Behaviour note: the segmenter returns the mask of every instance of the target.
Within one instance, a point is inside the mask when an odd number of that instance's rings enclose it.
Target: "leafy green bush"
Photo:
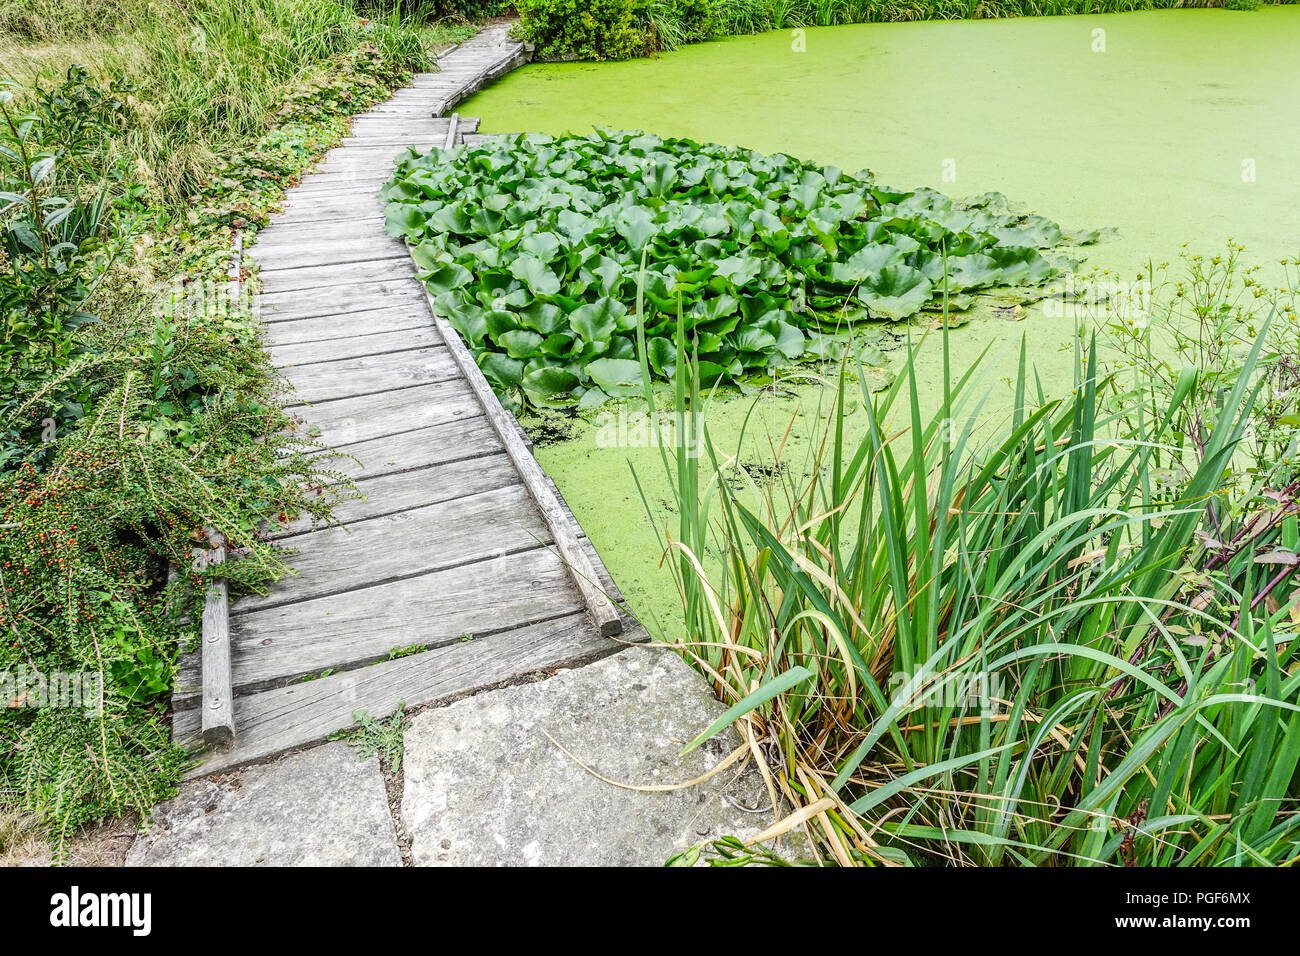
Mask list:
[[[105,324],[85,310],[128,234],[117,215],[127,208],[134,223],[139,191],[124,183],[111,203],[103,186],[83,201],[74,185],[77,154],[67,145],[92,125],[84,112],[15,116],[9,99],[0,105],[10,136],[0,147],[0,173],[23,189],[4,196],[16,204],[4,224],[2,247],[12,267],[0,279],[5,394],[0,420],[0,632],[0,681],[10,694],[0,715],[0,787],[52,822],[60,837],[81,823],[133,809],[143,812],[168,793],[185,759],[171,744],[156,701],[170,690],[176,658],[188,637],[178,614],[202,583],[188,573],[191,550],[205,528],[224,534],[240,560],[221,569],[237,584],[256,589],[288,570],[259,527],[299,511],[322,517],[333,497],[318,490],[333,478],[293,433],[294,421],[281,409],[273,375],[258,342],[258,321],[223,294],[207,296],[205,281],[183,284],[143,313]],[[64,86],[40,98],[82,103],[92,120],[100,98],[86,95],[86,75],[73,70]],[[77,687],[74,702],[49,697],[51,686]]]
[[[644,256],[651,370],[669,379],[675,368],[674,318],[680,303],[702,376],[713,379],[763,373],[802,358],[827,358],[839,347],[829,332],[861,318],[902,320],[947,302],[950,308],[967,308],[976,293],[996,287],[1040,285],[1058,272],[1048,254],[1067,240],[1057,225],[1039,216],[1013,213],[997,193],[959,204],[933,191],[896,192],[877,186],[868,175],[852,176],[785,156],[640,134],[600,132],[587,137],[528,135],[402,158],[386,191],[388,230],[414,243],[414,257],[437,304],[475,352],[487,377],[507,401],[542,403],[567,392],[588,405],[639,390],[640,370],[635,360],[636,317],[630,310]]]
[[[167,205],[144,206],[144,194],[116,159],[133,126],[125,85],[99,86],[80,68],[50,90],[6,90],[7,139],[0,146],[0,170],[11,207],[0,226],[7,264],[0,278],[6,384],[0,415],[6,457],[0,474],[0,695],[0,800],[37,813],[60,841],[81,823],[132,810],[144,813],[171,790],[186,759],[171,743],[164,713],[178,654],[194,639],[192,621],[205,579],[190,572],[192,550],[211,528],[227,539],[233,559],[217,569],[237,591],[263,589],[289,567],[263,529],[300,514],[321,520],[348,484],[326,469],[331,458],[301,434],[258,338],[260,323],[225,287],[232,228],[251,230],[263,222],[286,184],[344,132],[346,116],[383,96],[407,74],[376,45],[360,43],[306,83],[276,91],[280,107],[263,118],[278,125],[210,167],[183,216]],[[75,706],[49,706],[50,680],[84,689]]]
[[[86,384],[71,367],[79,349],[73,333],[93,317],[83,309],[133,234],[139,216],[134,194],[128,190],[117,200],[102,186],[84,196],[65,184],[112,130],[123,103],[117,96],[97,88],[82,68],[72,68],[62,86],[50,91],[37,90],[32,110],[19,113],[12,83],[1,82],[0,101],[0,210],[0,260],[5,266],[0,278],[0,474],[11,470],[22,455],[38,453],[42,435],[51,436],[80,415],[89,397]],[[66,180],[63,189],[55,188],[59,179]]]
[[[653,49],[645,11],[645,0],[517,0],[515,5],[521,18],[516,32],[520,39],[536,44],[539,55],[547,58],[591,60],[625,59],[646,54]]]

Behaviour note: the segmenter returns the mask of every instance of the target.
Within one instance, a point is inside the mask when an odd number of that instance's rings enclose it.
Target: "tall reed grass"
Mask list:
[[[243,0],[239,4],[207,0],[181,3],[144,0],[73,2],[69,0],[40,0],[0,5],[0,50],[4,73],[25,83],[53,83],[72,64],[86,64],[101,81],[123,78],[131,85],[136,106],[115,148],[130,165],[130,176],[149,184],[162,204],[181,204],[233,149],[247,144],[270,128],[287,91],[366,41],[377,44],[387,60],[399,68],[422,69],[430,65],[424,43],[414,21],[379,6],[365,9],[366,24],[353,0]]]
[[[1009,413],[997,412],[983,360],[969,369],[950,370],[945,330],[943,395],[938,413],[925,415],[914,363],[885,393],[872,395],[847,359],[812,461],[781,468],[784,440],[773,439],[774,479],[757,484],[709,437],[699,381],[679,374],[674,398],[686,439],[662,452],[679,519],[662,541],[684,608],[682,632],[665,635],[707,676],[730,709],[700,740],[734,722],[767,780],[774,805],[791,811],[771,832],[803,826],[824,859],[844,864],[1222,865],[1294,863],[1300,853],[1295,785],[1300,756],[1300,689],[1293,587],[1275,591],[1272,602],[1254,601],[1266,579],[1296,555],[1281,547],[1284,522],[1295,520],[1296,502],[1266,495],[1274,475],[1243,489],[1233,463],[1260,387],[1264,331],[1248,352],[1239,375],[1222,390],[1202,453],[1176,495],[1153,489],[1151,458],[1178,445],[1175,424],[1199,377],[1192,366],[1146,414],[1107,415],[1099,398],[1114,382],[1098,371],[1096,343],[1079,340],[1072,390],[1048,395],[1021,351]],[[1236,515],[1235,560],[1224,561],[1205,528],[1209,512]],[[866,418],[861,439],[850,439],[850,405]],[[679,343],[678,369],[692,366]]]

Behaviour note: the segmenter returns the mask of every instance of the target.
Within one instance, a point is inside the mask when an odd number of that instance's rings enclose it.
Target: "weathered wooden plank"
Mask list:
[[[441,143],[445,136],[445,130],[432,128],[419,121],[401,121],[387,124],[383,127],[377,126],[368,127],[358,134],[347,138],[342,141],[355,151],[382,149],[392,156],[401,156],[409,146],[425,150]]]
[[[416,385],[459,379],[459,370],[445,346],[441,344],[434,347],[394,352],[282,368],[281,375],[294,389],[289,401],[293,405],[391,391]]]
[[[408,117],[371,111],[354,119],[349,130],[349,136],[362,137],[368,135],[376,130],[385,130],[398,127],[429,133],[436,137],[444,132],[446,122],[444,118],[428,116],[416,116]]]
[[[441,144],[445,137],[445,129],[434,127],[420,120],[402,119],[385,123],[368,126],[344,139],[344,143],[354,149],[384,148],[397,157],[408,147],[413,146],[424,149]]]
[[[356,243],[388,238],[384,228],[382,214],[350,219],[309,220],[289,222],[279,221],[268,229],[261,230],[261,240],[255,248],[263,253],[269,248],[290,247],[293,241],[313,242],[336,241],[354,235]]]
[[[232,680],[229,584],[224,578],[213,577],[206,584],[200,630],[201,692],[201,732],[205,745],[227,747],[235,741]],[[227,267],[227,292],[233,302],[243,300],[243,232],[238,230],[234,233],[231,257]],[[225,563],[227,555],[225,538],[210,526],[204,530],[210,547],[200,555],[198,563],[204,571]]]
[[[271,237],[249,250],[249,255],[265,272],[291,268],[296,269],[317,266],[339,266],[361,261],[370,261],[393,257],[393,249],[404,251],[402,243],[389,237],[375,224],[367,223],[364,231],[372,234],[352,238],[338,237],[317,238],[306,236],[295,242],[285,236]]]
[[[399,260],[390,236],[347,244],[341,239],[305,240],[296,246],[274,241],[266,249],[259,249],[255,259],[264,282],[275,273],[296,272],[313,268],[324,270],[320,274],[331,278],[346,277],[353,266]],[[272,281],[282,280],[286,277],[273,277]]]
[[[319,432],[319,440],[336,448],[417,429],[482,415],[482,410],[468,385],[459,379],[375,394],[319,402],[299,411]]]
[[[261,240],[249,252],[265,266],[268,256],[297,259],[304,253],[316,250],[342,256],[344,261],[351,261],[357,256],[358,246],[370,250],[380,249],[387,251],[393,240],[385,231],[382,217],[372,217],[368,219],[346,223],[330,223],[292,224],[287,228],[263,231]],[[350,239],[352,244],[351,250],[341,246]]]
[[[397,141],[400,146],[418,143],[439,143],[445,136],[447,119],[426,117],[408,117],[388,115],[367,115],[354,122],[349,136],[342,140],[342,145],[386,145]],[[475,132],[479,124],[478,118],[462,118],[461,125],[462,132]]]
[[[418,283],[411,282],[409,275],[395,278],[341,283],[331,288],[327,296],[314,289],[293,289],[282,291],[264,291],[257,296],[254,303],[262,320],[269,323],[285,320],[295,320],[342,315],[394,308],[411,308],[422,314],[427,314],[423,293]]]
[[[358,183],[355,179],[336,176],[321,176],[294,188],[285,194],[284,203],[290,205],[308,202],[317,204],[349,202],[374,208],[383,208],[379,196],[379,189],[391,176],[387,174],[376,174],[369,183]]]
[[[496,489],[519,483],[519,476],[504,451],[495,450],[483,455],[444,463],[431,467],[420,467],[367,477],[364,473],[356,484],[357,490],[366,497],[348,499],[337,503],[331,515],[335,522],[350,526],[360,521]],[[276,531],[273,536],[281,539],[313,530],[309,519],[301,518]]]
[[[364,138],[352,137],[345,141],[345,147],[335,156],[327,158],[315,168],[318,173],[328,173],[332,170],[369,167],[379,172],[391,164],[393,160],[404,152],[403,147],[395,147],[368,137]],[[431,146],[440,143],[445,139],[445,131],[426,131],[421,138]]]
[[[534,501],[539,509],[561,555],[569,566],[593,621],[602,635],[611,636],[621,632],[622,624],[616,606],[600,585],[595,569],[580,546],[570,527],[570,514],[532,454],[516,420],[502,407],[473,357],[450,324],[438,314],[430,295],[429,308],[437,327],[458,366],[513,461]]]
[[[324,740],[331,732],[354,725],[352,713],[360,709],[375,717],[387,716],[403,703],[410,708],[445,702],[547,669],[581,664],[621,649],[621,643],[596,635],[580,613],[472,642],[457,643],[423,653],[236,699],[236,718],[242,731],[237,745],[230,750],[205,752],[186,776],[194,778],[238,767],[295,748]],[[181,710],[173,716],[173,737],[182,742],[194,743],[197,726],[193,710]]]
[[[399,157],[409,148],[414,148],[421,152],[429,150],[443,141],[443,134],[439,131],[394,128],[388,131],[367,131],[364,135],[345,138],[342,142],[356,151],[375,149],[381,149],[393,157]]]
[[[480,456],[502,450],[495,432],[484,416],[480,414],[452,422],[379,437],[342,446],[341,450],[351,456],[330,462],[329,468],[351,479],[362,479]]]
[[[407,117],[388,114],[368,113],[354,120],[351,126],[349,138],[363,139],[378,134],[383,136],[398,131],[404,135],[426,136],[435,140],[445,134],[446,118],[422,117]]]
[[[432,97],[429,85],[418,85],[411,83],[395,91],[381,106],[391,103],[422,103],[430,101]],[[446,71],[441,71],[426,76],[431,80],[440,80],[449,85],[455,85],[446,79],[452,74]],[[442,85],[441,83],[431,83],[434,87]]]
[[[354,177],[358,176],[391,175],[396,166],[397,159],[405,150],[404,145],[376,145],[372,147],[355,147],[345,155],[321,164],[317,168],[319,173],[327,175]]]
[[[304,290],[325,290],[332,293],[338,285],[388,280],[399,280],[414,277],[414,268],[408,256],[404,258],[391,257],[386,251],[381,258],[344,264],[321,265],[292,268],[263,269],[258,273],[264,289],[270,293]]]
[[[201,627],[201,690],[200,697],[202,705],[201,730],[204,742],[209,746],[229,746],[236,739],[233,707],[232,652],[229,612],[230,606],[227,581],[219,578],[209,581],[206,588]],[[216,544],[202,555],[200,562],[204,568],[220,565],[227,558],[224,543]],[[214,540],[221,541],[218,535]]]
[[[495,58],[476,75],[459,83],[454,91],[445,96],[442,102],[434,111],[435,115],[444,115],[451,109],[499,77],[528,61],[532,55],[522,44],[512,40],[506,40],[493,51]]]
[[[395,109],[408,108],[427,108],[437,101],[442,92],[440,88],[442,84],[436,84],[419,86],[409,85],[395,92],[388,100],[373,107],[371,112],[386,112]]]
[[[411,326],[392,331],[367,330],[366,334],[348,335],[347,331],[358,331],[358,324],[352,316],[302,320],[302,322],[280,322],[268,327],[262,338],[275,367],[300,366],[315,363],[332,362],[340,359],[376,355],[415,348],[442,346],[442,340],[427,317],[401,310],[392,310],[395,315],[394,324]],[[387,310],[381,310],[371,316],[386,314]]]
[[[318,173],[306,178],[293,189],[294,197],[312,197],[321,198],[354,195],[359,192],[366,192],[377,197],[379,188],[392,177],[391,170],[377,170],[371,175],[347,175],[336,173]]]
[[[436,101],[425,103],[418,103],[410,101],[403,101],[399,103],[386,103],[372,108],[371,114],[399,117],[407,117],[434,118],[434,108],[440,101]]]
[[[341,176],[337,173],[327,173],[314,168],[313,172],[303,174],[298,183],[291,187],[289,193],[296,195],[309,194],[324,189],[337,189],[342,185],[368,180],[375,181],[381,181],[388,176],[387,170],[377,169],[367,176],[353,175],[345,177]]]
[[[268,595],[251,595],[236,600],[230,609],[233,616],[327,595],[354,591],[388,581],[414,576],[530,549],[550,541],[550,535],[524,488],[515,484],[500,489],[446,501],[360,522],[348,530],[326,529],[295,536],[292,564],[298,575],[280,580]]]
[[[389,659],[395,650],[414,647],[431,648],[492,635],[582,611],[582,603],[559,557],[541,546],[529,552],[398,581],[342,596],[331,596],[235,618],[233,639],[235,692],[240,696],[281,686],[329,670],[340,671]],[[186,658],[178,672],[178,687],[193,688],[196,662]],[[193,693],[179,695],[176,706],[194,706],[199,698]]]
[[[386,125],[395,122],[408,122],[403,120],[396,120],[392,117],[377,113],[373,109],[363,114],[358,115],[352,120],[351,127],[355,134],[358,128],[363,130],[369,127]],[[426,117],[420,120],[410,121],[422,123],[425,128],[440,132],[445,130],[446,119],[439,117]],[[430,74],[417,74],[412,85],[414,86],[416,81],[423,83]]]
[[[357,148],[381,147],[390,153],[395,159],[401,156],[410,147],[422,153],[442,144],[442,135],[430,135],[428,131],[410,132],[394,131],[383,135],[373,134],[362,140],[356,140]]]
[[[305,224],[328,223],[383,222],[383,204],[376,194],[366,192],[359,196],[350,190],[342,190],[332,195],[320,195],[302,194],[286,198],[281,204],[281,211],[275,214],[274,222],[276,226],[286,229]]]
[[[253,251],[264,250],[268,247],[280,247],[303,241],[312,242],[351,238],[354,242],[385,241],[390,239],[384,227],[382,213],[360,222],[353,220],[344,221],[336,220],[309,222],[285,222],[279,219],[258,234],[258,242]]]

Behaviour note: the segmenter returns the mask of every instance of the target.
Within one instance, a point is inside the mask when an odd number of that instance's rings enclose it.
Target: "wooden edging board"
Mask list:
[[[500,403],[473,357],[455,329],[440,315],[428,290],[421,283],[432,320],[461,372],[470,386],[528,491],[538,506],[560,556],[571,572],[590,617],[602,636],[614,636],[622,632],[623,626],[616,605],[601,587],[594,566],[581,546],[564,505],[525,442],[518,422]]]
[[[201,728],[205,745],[218,747],[233,745],[235,737],[228,584],[223,578],[212,578],[208,583],[205,592],[201,632],[202,707]],[[242,304],[242,234],[236,231],[227,273],[227,296],[231,307],[238,309]],[[209,549],[200,555],[198,563],[203,570],[223,563],[227,556],[225,538],[213,529],[208,529]]]

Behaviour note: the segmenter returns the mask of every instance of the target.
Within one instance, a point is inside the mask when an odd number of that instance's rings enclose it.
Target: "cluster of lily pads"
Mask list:
[[[1040,216],[1020,214],[995,192],[960,203],[930,189],[901,192],[881,188],[867,172],[853,175],[786,156],[639,133],[598,131],[586,137],[525,134],[403,156],[384,192],[388,232],[405,238],[438,309],[462,335],[497,392],[512,406],[577,400],[585,407],[640,390],[635,301],[642,283],[649,366],[657,377],[672,378],[677,354],[674,338],[679,310],[706,380],[764,374],[795,361],[830,357],[840,345],[834,332],[857,320],[906,320],[925,310],[969,308],[974,294],[995,288],[1040,286],[1059,273],[1053,250],[1068,242],[1090,241],[1095,235],[1067,238],[1058,225]]]

